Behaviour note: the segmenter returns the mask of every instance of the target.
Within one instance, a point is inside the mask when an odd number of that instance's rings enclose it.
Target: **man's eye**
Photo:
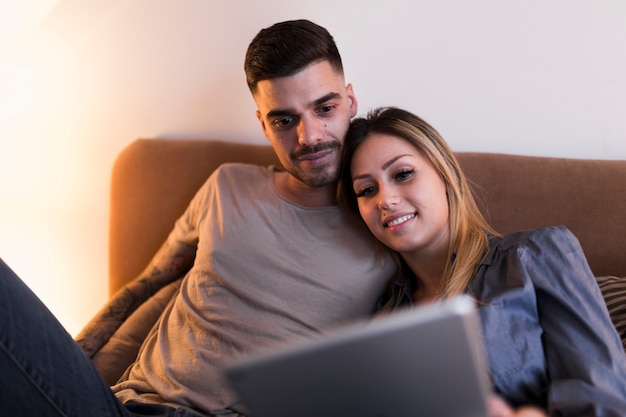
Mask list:
[[[293,125],[295,121],[295,117],[290,116],[286,116],[278,119],[273,120],[272,123],[273,126],[278,129],[284,129],[288,128]]]
[[[334,105],[325,105],[317,109],[317,111],[319,114],[326,115],[332,112],[335,107]]]

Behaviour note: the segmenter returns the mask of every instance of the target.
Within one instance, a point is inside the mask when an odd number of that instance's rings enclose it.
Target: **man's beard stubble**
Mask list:
[[[290,171],[290,174],[306,185],[314,188],[326,186],[336,182],[339,175],[339,163],[336,159],[332,164],[327,164],[316,168],[314,174],[305,174],[302,170],[298,169],[298,164],[294,162],[294,165]],[[292,161],[300,161],[301,157],[329,150],[335,150],[337,160],[341,150],[341,143],[337,140],[333,141],[312,145],[302,146],[294,150],[290,156]]]

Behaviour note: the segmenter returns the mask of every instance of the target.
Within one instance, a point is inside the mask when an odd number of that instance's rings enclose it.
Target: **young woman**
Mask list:
[[[491,228],[479,211],[455,156],[438,132],[417,116],[398,108],[382,108],[353,121],[344,144],[340,197],[345,205],[361,217],[376,238],[397,253],[403,271],[390,285],[387,293],[377,307],[383,313],[397,308],[432,302],[463,293],[471,295],[479,307],[490,364],[494,391],[515,407],[526,405],[536,406],[555,416],[623,416],[626,412],[626,357],[618,335],[612,323],[597,284],[576,238],[564,227],[552,227],[501,236]]]

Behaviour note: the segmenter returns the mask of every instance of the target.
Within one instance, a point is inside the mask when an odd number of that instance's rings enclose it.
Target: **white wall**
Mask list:
[[[314,2],[219,0],[62,0],[39,26],[23,35],[0,38],[0,256],[16,270],[74,335],[107,298],[107,233],[109,178],[114,156],[136,137],[217,138],[235,141],[265,143],[254,115],[255,107],[245,85],[242,67],[245,47],[259,29],[280,20],[305,17],[326,26],[333,33],[342,52],[348,81],[353,82],[362,113],[376,105],[397,105],[416,112],[434,124],[455,149],[583,158],[626,159],[626,2],[619,0],[534,0],[518,1],[486,0],[391,0],[370,3],[356,0],[319,0]]]

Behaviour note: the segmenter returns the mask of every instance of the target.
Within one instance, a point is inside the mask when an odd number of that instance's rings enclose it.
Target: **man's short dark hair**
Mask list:
[[[308,20],[293,20],[277,23],[260,31],[252,41],[249,46],[246,54],[244,67],[248,86],[251,92],[255,94],[258,81],[293,75],[308,65],[316,61],[327,60],[337,72],[343,73],[342,61],[334,39],[326,29]]]

